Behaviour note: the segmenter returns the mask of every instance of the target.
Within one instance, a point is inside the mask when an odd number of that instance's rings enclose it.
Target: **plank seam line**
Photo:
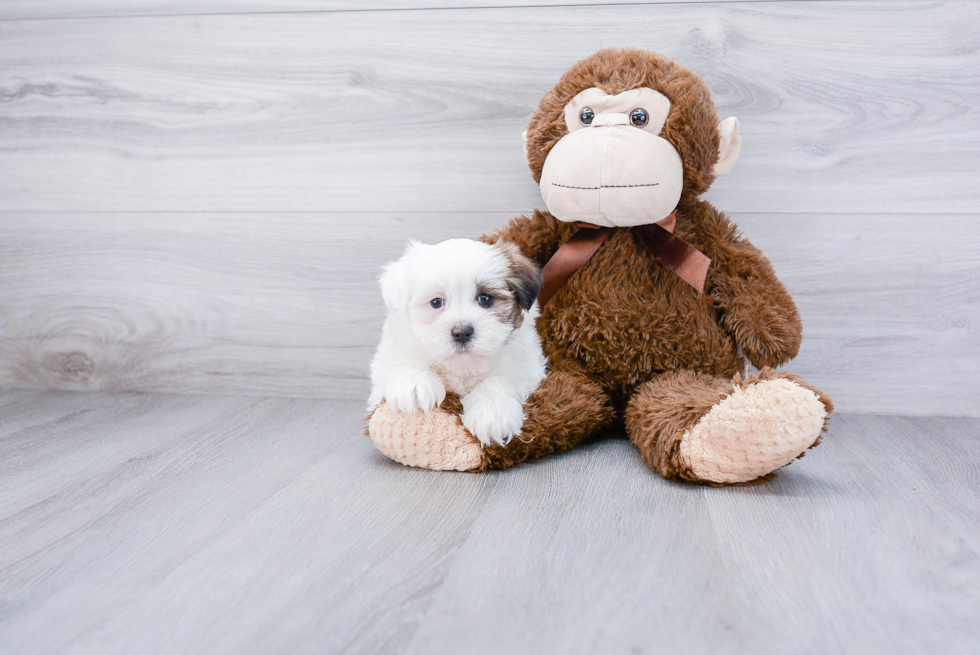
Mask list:
[[[396,13],[419,12],[497,10],[534,9],[564,9],[587,8],[683,6],[710,5],[802,5],[820,3],[857,3],[857,0],[692,0],[685,2],[681,0],[664,2],[631,2],[609,3],[514,5],[485,5],[465,7],[454,7],[368,8],[273,11],[211,12],[191,13],[121,14],[61,16],[41,16],[7,17],[0,15],[0,23],[7,22],[65,20],[130,19],[232,16],[338,14],[369,13]],[[886,4],[894,4],[894,0],[876,0]]]
[[[400,215],[444,215],[448,216],[471,215],[491,216],[496,215],[518,216],[532,214],[537,208],[532,209],[474,210],[463,209],[452,210],[335,210],[171,210],[117,209],[113,210],[23,209],[0,209],[0,217],[7,215],[76,215],[88,217],[110,215],[180,215],[197,216],[220,215],[314,215],[337,216],[360,215],[391,216],[396,218]],[[980,217],[980,213],[956,211],[929,211],[877,212],[843,211],[832,209],[815,212],[731,210],[719,206],[719,210],[728,216],[773,216],[824,217],[830,215],[838,217],[897,217],[916,216],[969,218]]]

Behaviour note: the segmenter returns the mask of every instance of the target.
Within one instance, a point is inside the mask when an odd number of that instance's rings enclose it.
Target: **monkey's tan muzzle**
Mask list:
[[[561,138],[552,149],[545,161],[540,180],[541,193],[550,213],[560,220],[568,222],[582,221],[605,227],[629,227],[656,222],[670,214],[679,201],[683,185],[683,165],[675,149],[665,139],[630,125],[628,115],[616,112],[597,114],[589,127],[579,129]]]

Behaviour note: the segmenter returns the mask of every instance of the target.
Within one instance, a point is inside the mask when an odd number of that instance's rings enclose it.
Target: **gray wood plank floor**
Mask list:
[[[362,406],[354,401],[13,391],[0,394],[0,653],[485,653],[976,653],[980,643],[980,420],[837,415],[825,444],[762,487],[716,489],[667,483],[647,470],[626,440],[611,439],[510,471],[480,475],[439,473],[403,468],[381,457],[362,434]]]

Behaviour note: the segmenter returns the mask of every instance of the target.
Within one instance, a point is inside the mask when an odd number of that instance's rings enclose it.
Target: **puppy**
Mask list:
[[[388,315],[383,327],[382,339],[371,364],[372,392],[369,401],[369,412],[386,400],[390,408],[404,413],[427,412],[442,403],[448,389],[460,395],[463,407],[462,423],[484,446],[493,443],[504,445],[520,433],[524,420],[523,403],[545,377],[545,360],[534,324],[539,311],[535,301],[541,285],[541,270],[513,244],[501,241],[494,245],[466,239],[452,239],[430,246],[412,240],[401,259],[387,266],[379,280]]]

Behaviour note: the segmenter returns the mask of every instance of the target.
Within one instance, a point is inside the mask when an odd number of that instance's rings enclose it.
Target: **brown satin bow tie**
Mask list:
[[[672,233],[676,225],[676,210],[667,217],[656,223],[631,228],[638,236],[644,247],[666,267],[692,286],[700,293],[704,293],[704,286],[711,259]],[[562,244],[543,268],[543,283],[538,298],[539,307],[543,307],[577,270],[587,263],[612,232],[614,228],[602,227],[581,223],[580,228],[566,243]]]

